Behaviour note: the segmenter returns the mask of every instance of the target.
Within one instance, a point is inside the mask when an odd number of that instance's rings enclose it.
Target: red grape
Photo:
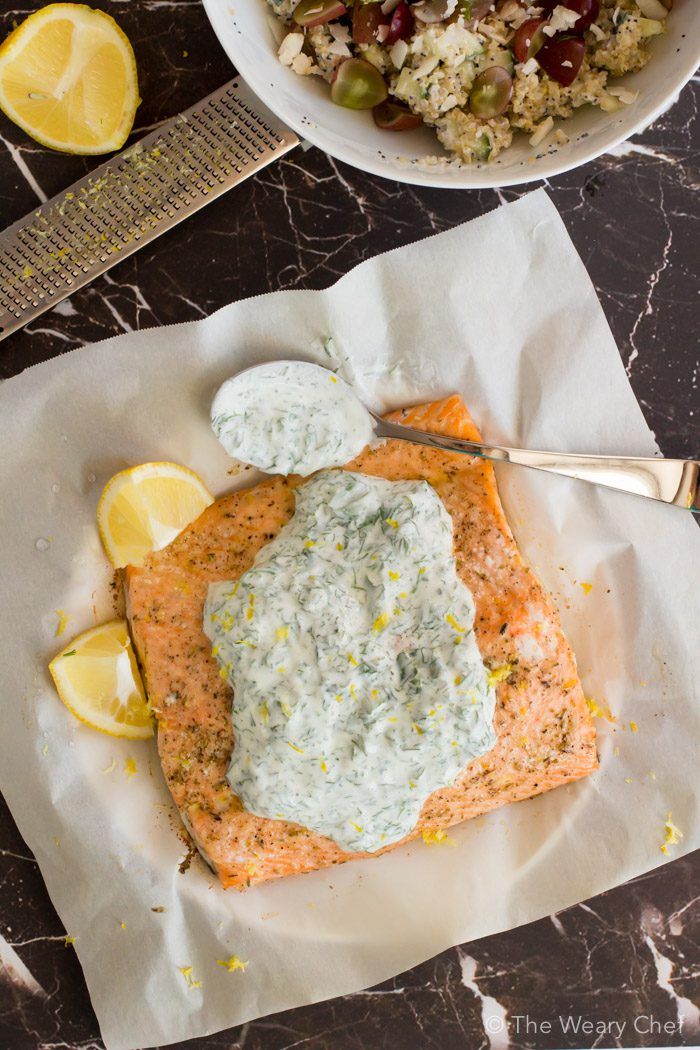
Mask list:
[[[385,46],[390,47],[399,40],[406,40],[411,36],[414,26],[414,16],[406,0],[402,0],[394,10],[392,15],[388,33],[383,42]]]
[[[515,32],[512,45],[515,56],[517,62],[525,62],[532,56],[531,47],[533,40],[538,29],[545,24],[545,20],[541,18],[534,18],[525,20]]]
[[[550,16],[558,4],[579,14],[579,18],[569,31],[578,34],[585,32],[597,18],[600,10],[599,0],[539,0],[538,6],[543,6],[545,16]]]
[[[387,100],[373,108],[373,116],[376,125],[382,129],[396,132],[415,129],[423,123],[420,116],[411,112],[408,108],[395,102]]]
[[[580,39],[571,37],[567,38],[558,36],[550,39],[540,48],[536,55],[537,60],[542,69],[553,79],[563,86],[569,86],[575,79],[581,67],[586,50],[585,43]]]
[[[356,0],[352,14],[352,38],[355,44],[369,44],[375,42],[377,29],[382,25],[388,25],[391,17],[386,15],[381,11],[381,2],[369,3],[362,3],[361,0]]]

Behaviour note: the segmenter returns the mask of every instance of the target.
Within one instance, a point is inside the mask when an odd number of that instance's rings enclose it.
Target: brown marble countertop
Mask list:
[[[455,948],[374,989],[255,1021],[242,1027],[185,1044],[195,1050],[424,1050],[692,1046],[700,1044],[700,856],[697,852],[566,911],[518,929]],[[297,150],[150,245],[0,345],[0,379],[77,346],[130,330],[200,318],[232,300],[281,288],[327,286],[362,259],[456,225],[527,191],[442,191],[403,186],[360,173],[313,149]],[[696,77],[673,108],[644,133],[611,154],[546,184],[594,281],[637,396],[664,454],[696,457],[700,451],[697,331],[698,252],[697,167],[699,86]],[[48,897],[36,863],[18,833],[4,804],[0,808],[0,1050],[103,1050],[79,964]],[[232,77],[232,71],[197,0],[116,0],[98,3],[118,19],[135,46],[144,100],[138,112],[136,136],[190,105]],[[89,171],[89,161],[46,151],[0,117],[0,229]],[[35,8],[0,2],[0,35]]]

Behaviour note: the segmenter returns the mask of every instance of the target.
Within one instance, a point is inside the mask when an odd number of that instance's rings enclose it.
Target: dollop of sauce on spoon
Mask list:
[[[306,362],[278,361],[245,370],[226,381],[217,392],[211,408],[212,427],[219,440],[231,456],[266,473],[309,475],[321,469],[343,465],[358,455],[374,436],[372,417],[347,384],[327,369]]]

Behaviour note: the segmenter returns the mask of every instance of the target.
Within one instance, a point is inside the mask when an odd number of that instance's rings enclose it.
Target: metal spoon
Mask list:
[[[375,436],[380,439],[398,439],[450,452],[456,452],[495,461],[512,463],[600,485],[611,489],[645,497],[700,513],[700,462],[695,460],[609,456],[537,451],[473,442],[431,433],[385,420],[361,402],[350,384],[344,383],[349,393],[364,409],[373,422]],[[331,371],[321,366],[303,363],[305,369],[311,368],[336,380]],[[257,371],[267,366],[256,365],[242,371],[234,378]],[[294,366],[302,363],[291,360],[275,361],[278,366]]]
[[[612,456],[536,451],[479,443],[438,435],[387,421],[371,412],[377,437],[403,440],[447,451],[463,453],[489,460],[512,463],[596,484],[619,491],[646,497],[700,514],[700,462],[693,460]]]

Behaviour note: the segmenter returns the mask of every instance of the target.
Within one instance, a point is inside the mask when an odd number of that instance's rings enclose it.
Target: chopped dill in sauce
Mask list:
[[[203,624],[223,673],[235,691],[232,714],[235,744],[227,779],[248,810],[263,817],[293,821],[329,838],[348,851],[374,851],[404,837],[415,828],[424,800],[439,787],[451,785],[470,762],[493,747],[495,694],[473,635],[474,601],[456,573],[451,519],[435,490],[424,481],[396,482],[343,471],[325,471],[296,490],[296,514],[234,586],[230,581],[210,585]]]
[[[327,369],[307,362],[277,361],[245,370],[226,381],[215,395],[211,410],[212,428],[227,452],[235,458],[268,473],[309,475],[320,469],[343,465],[356,456],[374,439],[373,419],[349,386]]]

